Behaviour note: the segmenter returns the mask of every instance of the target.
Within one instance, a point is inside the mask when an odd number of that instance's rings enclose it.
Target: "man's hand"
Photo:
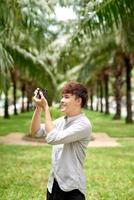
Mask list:
[[[42,91],[39,92],[39,93],[41,97],[40,100],[37,95],[38,93],[38,89],[36,89],[34,93],[33,101],[34,101],[37,108],[39,108],[37,107],[44,109],[42,110],[46,110],[47,107],[48,109],[48,103],[46,99],[43,95]]]
[[[37,116],[33,118],[35,119],[31,121],[36,123],[35,124],[37,124],[36,120],[37,118],[39,119],[40,114],[41,110],[41,108],[44,110],[45,114],[45,130],[47,135],[53,128],[53,125],[51,115],[49,109],[48,103],[45,97],[44,97],[42,92],[40,90],[40,93],[38,88],[37,88],[34,93],[35,97],[34,95],[33,100],[35,103],[36,107],[35,116]],[[33,130],[37,131],[37,127],[38,129],[40,125],[40,121],[38,120],[38,126],[34,127]],[[39,93],[40,97],[39,99],[38,95]],[[35,123],[31,123],[33,124]]]

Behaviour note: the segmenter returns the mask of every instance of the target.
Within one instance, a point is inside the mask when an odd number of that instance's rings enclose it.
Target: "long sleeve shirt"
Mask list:
[[[56,179],[60,187],[63,191],[70,191],[74,189],[78,189],[79,190],[84,194],[85,194],[86,188],[86,181],[85,176],[83,170],[83,166],[85,155],[85,150],[90,140],[91,130],[91,126],[90,122],[86,116],[82,113],[81,114],[71,117],[61,117],[56,120],[55,121],[53,130],[47,135],[46,140],[47,143],[53,145],[52,154],[52,167],[48,182],[48,189],[51,194],[54,178]],[[45,126],[41,125],[40,129],[37,132],[37,136],[40,136],[45,133]]]

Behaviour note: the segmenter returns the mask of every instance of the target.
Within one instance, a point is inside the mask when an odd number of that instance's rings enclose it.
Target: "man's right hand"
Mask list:
[[[41,108],[45,110],[48,106],[48,103],[46,99],[43,95],[42,91],[39,92],[41,98],[39,100],[38,95],[38,90],[40,89],[37,88],[34,93],[33,101],[34,101],[37,108]]]

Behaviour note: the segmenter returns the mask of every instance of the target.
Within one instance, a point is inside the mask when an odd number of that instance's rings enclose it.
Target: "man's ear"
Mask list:
[[[82,105],[82,100],[79,96],[79,98],[77,98],[78,103],[81,105]]]

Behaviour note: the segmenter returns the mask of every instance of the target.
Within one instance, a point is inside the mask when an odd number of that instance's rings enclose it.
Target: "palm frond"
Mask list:
[[[6,74],[7,74],[9,68],[13,67],[13,61],[12,57],[4,47],[2,43],[0,43],[0,73],[1,71],[0,75],[2,75],[2,76]]]
[[[111,60],[113,51],[117,48],[117,45],[114,38],[110,36],[105,37],[105,41],[104,43],[104,38],[98,39],[96,39],[96,43],[94,39],[93,44],[93,45],[89,54],[82,66],[82,67],[79,73],[78,79],[79,81],[84,80],[85,83],[87,83],[92,75],[94,71],[99,70],[104,66],[108,64]]]
[[[134,16],[134,11],[133,13],[134,7],[134,1],[128,0],[104,0],[102,1],[91,1],[92,5],[92,7],[88,6],[90,5],[90,2],[87,3],[85,8],[86,10],[86,12],[84,16],[78,22],[78,28],[76,34],[72,37],[77,38],[84,33],[85,35],[85,33],[91,36],[92,37],[98,34],[98,29],[99,31],[99,33],[106,33],[108,29],[112,29],[116,26],[118,29],[121,23],[123,24],[127,22],[126,21],[133,18]]]
[[[55,77],[53,75],[51,71],[44,62],[40,60],[35,56],[25,50],[14,44],[10,44],[8,45],[7,46],[8,52],[10,52],[11,53],[14,60],[16,64],[17,65],[18,65],[20,70],[24,73],[26,72],[24,71],[29,71],[30,76],[37,77],[37,76],[42,77],[42,81],[45,80],[45,76],[47,80],[51,81],[54,86],[56,85]]]

